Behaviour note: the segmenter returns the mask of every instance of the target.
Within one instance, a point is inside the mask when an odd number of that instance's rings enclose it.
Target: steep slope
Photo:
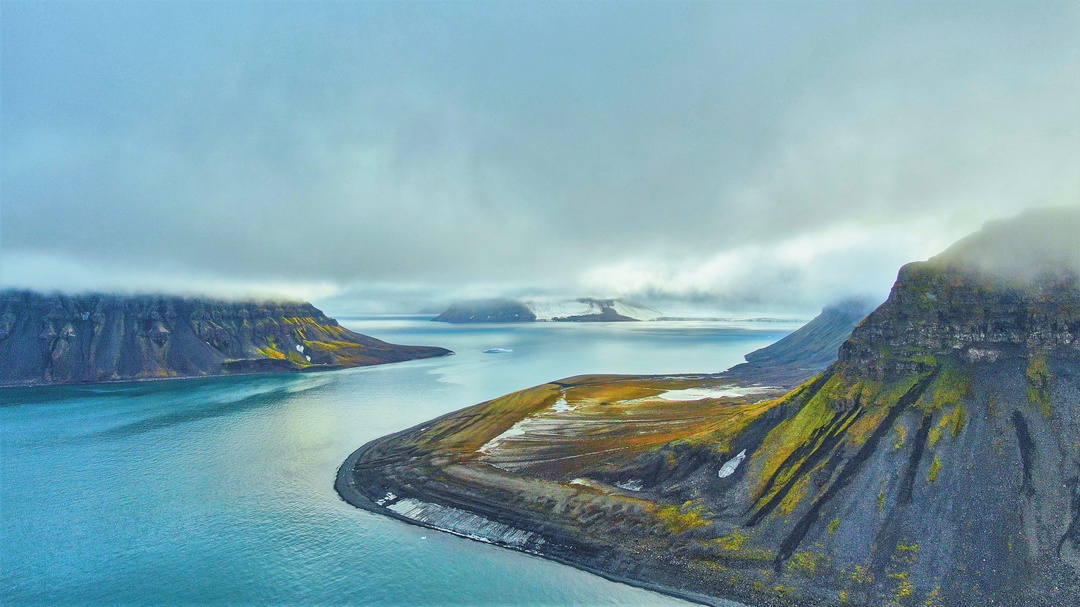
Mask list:
[[[553,382],[478,405],[366,445],[342,466],[336,487],[349,502],[398,518],[537,553],[615,578],[708,602],[714,598],[735,598],[754,605],[1069,606],[1080,603],[1080,242],[1080,210],[1035,211],[988,227],[931,260],[902,267],[888,300],[867,317],[841,346],[838,360],[824,372],[786,394],[719,377],[581,377]]]
[[[839,347],[851,335],[852,331],[874,308],[873,302],[864,298],[849,298],[824,307],[820,314],[802,327],[775,343],[745,355],[746,362],[735,366],[724,373],[727,377],[760,380],[764,377],[769,377],[773,384],[791,378],[797,383],[823,370],[836,361]]]
[[[449,350],[433,347],[395,345],[349,331],[308,303],[232,302],[164,296],[45,295],[24,291],[0,292],[0,385],[109,381],[113,380],[214,375],[233,373],[298,371],[372,365],[448,354]]]

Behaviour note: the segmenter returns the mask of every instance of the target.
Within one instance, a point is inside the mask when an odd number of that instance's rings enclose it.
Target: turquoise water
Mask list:
[[[360,444],[450,411],[548,380],[583,373],[661,373],[717,371],[739,362],[743,353],[770,343],[795,327],[770,323],[652,323],[596,325],[541,324],[455,327],[418,318],[344,319],[348,327],[394,342],[440,345],[459,352],[452,357],[328,373],[0,390],[0,604],[115,605],[675,605],[681,601],[607,580],[538,558],[411,526],[356,509],[341,501],[332,489],[336,468]],[[511,349],[509,353],[483,354],[489,348]]]

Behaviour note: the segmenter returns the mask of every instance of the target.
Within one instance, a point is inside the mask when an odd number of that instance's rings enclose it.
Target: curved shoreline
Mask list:
[[[719,607],[750,607],[734,600],[712,597],[638,579],[628,577],[587,564],[537,550],[526,549],[493,539],[467,535],[408,517],[377,504],[357,487],[353,475],[356,462],[378,444],[425,427],[444,417],[457,414],[452,412],[434,420],[370,441],[353,452],[338,469],[334,486],[340,498],[348,504],[375,514],[384,515],[411,525],[451,534],[460,537],[509,549],[559,563],[612,581],[670,596],[698,604]],[[542,536],[537,530],[524,530]]]
[[[18,382],[0,383],[0,390],[63,387],[83,387],[101,385],[111,385],[131,383],[176,382],[187,380],[209,380],[231,378],[243,378],[299,375],[304,374],[319,374],[345,370],[375,367],[456,355],[455,351],[435,346],[407,346],[412,347],[445,350],[444,352],[400,360],[358,365],[330,364],[320,364],[288,369],[261,371],[246,371],[197,375],[179,375],[159,377],[135,377],[94,380],[80,380],[45,382],[34,380],[29,380]]]

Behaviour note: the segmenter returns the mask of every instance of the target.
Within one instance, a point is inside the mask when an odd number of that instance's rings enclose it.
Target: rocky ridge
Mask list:
[[[380,364],[449,354],[444,348],[394,345],[350,331],[309,303],[287,302],[226,301],[157,295],[127,296],[93,294],[79,295],[45,295],[27,291],[3,291],[0,300],[0,385],[44,384],[219,375],[237,373],[304,371]]]

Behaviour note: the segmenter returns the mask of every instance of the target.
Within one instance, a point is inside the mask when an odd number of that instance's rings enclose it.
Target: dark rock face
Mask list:
[[[454,303],[445,311],[432,320],[441,322],[458,323],[499,322],[531,322],[536,320],[536,315],[523,303],[511,300],[496,299]]]
[[[361,366],[442,355],[450,352],[441,348],[394,345],[349,331],[308,303],[232,302],[164,296],[46,295],[23,291],[0,292],[0,385],[110,381],[114,380],[215,375],[242,372],[276,372]]]

